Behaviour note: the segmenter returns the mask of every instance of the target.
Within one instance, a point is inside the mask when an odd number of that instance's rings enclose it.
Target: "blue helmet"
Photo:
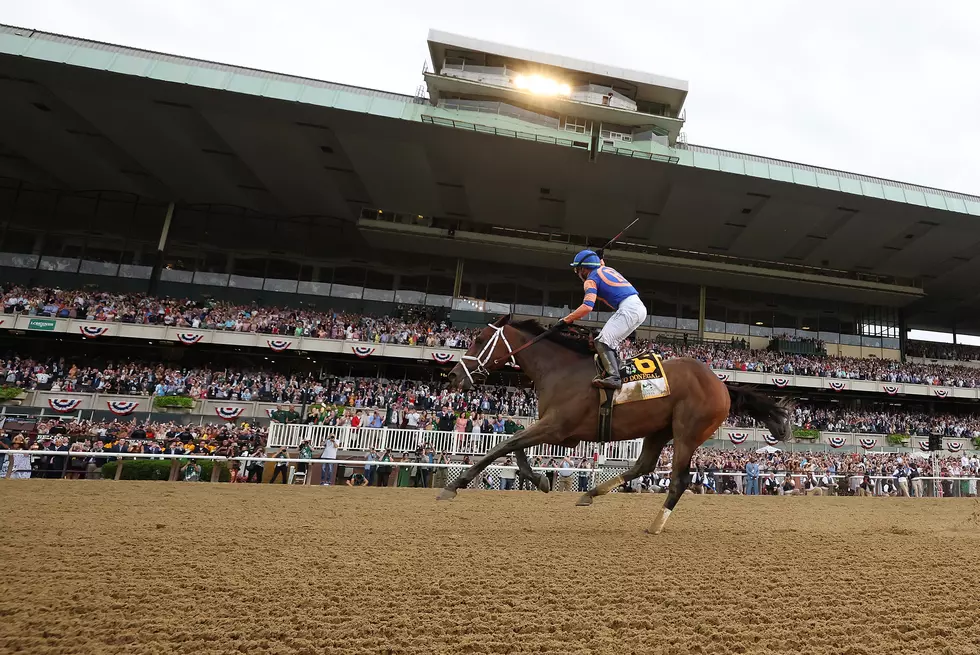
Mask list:
[[[570,266],[574,268],[580,267],[589,268],[599,268],[601,265],[601,261],[598,255],[593,250],[583,250],[576,254]]]

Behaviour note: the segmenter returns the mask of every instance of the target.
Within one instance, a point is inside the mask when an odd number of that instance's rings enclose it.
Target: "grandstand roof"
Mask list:
[[[836,271],[835,275],[888,281],[907,290],[882,294],[881,304],[904,304],[915,300],[923,287],[930,297],[915,304],[916,326],[946,328],[956,319],[962,328],[980,305],[974,281],[980,273],[980,197],[699,146],[653,149],[597,146],[528,125],[526,129],[511,129],[480,114],[450,117],[419,98],[106,44],[9,26],[0,26],[0,88],[6,114],[0,125],[0,174],[55,188],[117,190],[166,200],[234,205],[269,214],[326,216],[354,222],[366,207],[551,233],[599,237],[639,215],[645,218],[630,235],[636,243],[723,259],[775,262],[784,268]]]

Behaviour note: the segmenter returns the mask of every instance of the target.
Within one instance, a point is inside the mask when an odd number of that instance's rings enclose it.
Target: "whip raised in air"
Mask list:
[[[637,222],[641,219],[637,217],[615,236],[607,242],[600,248],[595,251],[601,260],[604,255],[604,251],[612,245],[628,230]]]

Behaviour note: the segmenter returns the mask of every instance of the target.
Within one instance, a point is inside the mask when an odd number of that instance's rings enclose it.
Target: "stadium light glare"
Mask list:
[[[539,95],[559,95],[566,96],[570,95],[571,89],[569,85],[538,75],[518,75],[513,82],[518,89],[526,90]]]

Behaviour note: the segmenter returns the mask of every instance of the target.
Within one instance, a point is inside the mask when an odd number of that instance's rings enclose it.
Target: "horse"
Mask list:
[[[513,453],[521,473],[535,482],[539,490],[547,492],[551,489],[546,476],[532,472],[524,449],[544,443],[573,449],[580,442],[598,440],[598,392],[591,384],[595,371],[590,344],[564,333],[549,331],[534,320],[513,321],[511,315],[504,315],[484,329],[448,375],[450,387],[467,390],[484,381],[490,371],[509,365],[516,366],[533,381],[538,398],[539,418],[535,423],[494,447],[440,492],[439,500],[455,499],[458,489],[467,487],[487,466],[506,454]],[[654,470],[664,446],[673,438],[674,450],[672,473],[667,496],[661,511],[647,532],[658,535],[689,483],[690,462],[696,449],[713,435],[733,408],[762,422],[776,439],[784,442],[791,433],[791,406],[746,387],[727,385],[704,363],[691,358],[675,358],[662,362],[671,392],[664,397],[619,404],[612,415],[612,442],[643,437],[641,453],[628,471],[591,489],[579,498],[577,505],[586,506],[618,486]]]

